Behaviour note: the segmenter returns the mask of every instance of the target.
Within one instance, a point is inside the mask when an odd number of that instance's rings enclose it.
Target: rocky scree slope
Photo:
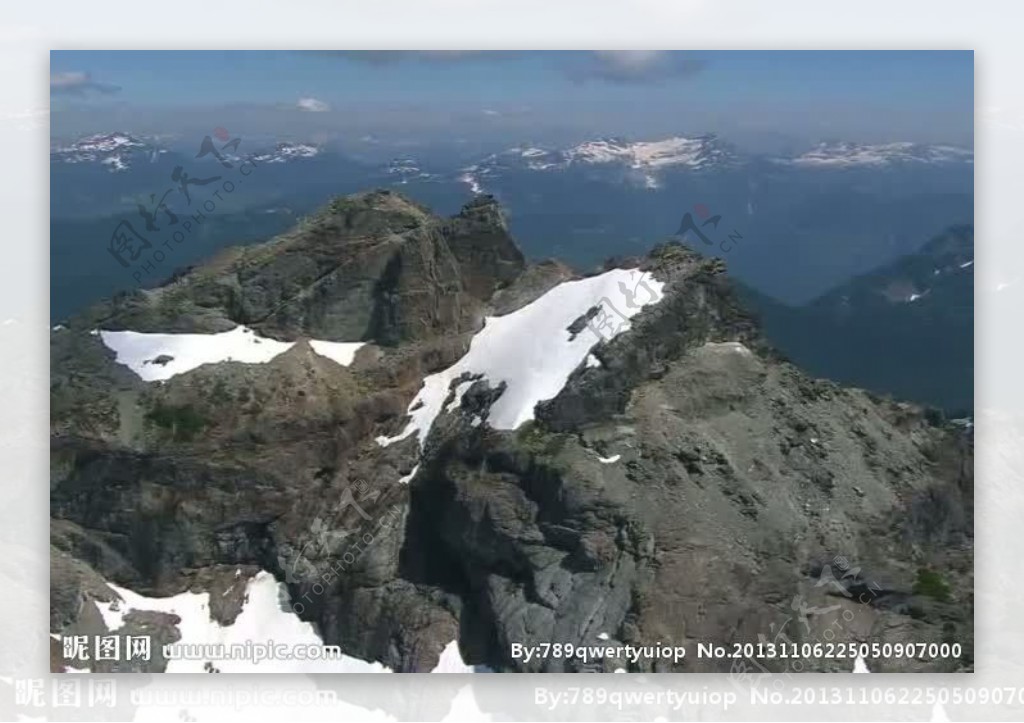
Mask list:
[[[95,605],[113,595],[105,580],[154,597],[202,589],[226,600],[212,615],[229,622],[239,606],[236,579],[265,569],[287,583],[295,611],[348,654],[402,671],[431,670],[445,645],[456,638],[465,661],[503,671],[728,671],[732,662],[693,657],[694,642],[757,642],[760,635],[797,642],[849,641],[961,642],[966,654],[960,661],[869,660],[872,670],[955,670],[971,668],[973,467],[971,437],[916,408],[808,377],[773,354],[732,292],[722,265],[669,243],[625,264],[664,283],[660,300],[642,309],[625,332],[596,343],[556,396],[537,405],[533,420],[508,431],[487,424],[488,411],[507,389],[499,381],[473,377],[426,431],[387,445],[377,439],[398,434],[424,378],[459,361],[488,315],[513,313],[572,277],[557,261],[526,265],[491,198],[481,197],[447,220],[391,192],[374,192],[338,200],[285,236],[224,254],[158,288],[121,296],[91,309],[51,336],[51,626],[54,633],[103,629]],[[211,363],[154,385],[120,364],[93,329],[217,333],[241,324],[296,345],[264,364]],[[616,644],[688,644],[691,655],[677,663],[659,659],[513,659],[511,643]],[[308,339],[366,343],[347,367],[314,352]],[[171,619],[134,615],[125,625],[172,641],[178,634]],[[804,669],[850,671],[853,660],[802,660]],[[586,308],[564,334],[591,334]],[[778,661],[759,661],[769,669],[792,669]]]

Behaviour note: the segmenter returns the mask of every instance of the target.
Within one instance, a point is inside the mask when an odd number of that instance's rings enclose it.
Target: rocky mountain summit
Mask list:
[[[960,642],[960,659],[868,658],[871,671],[956,671],[973,667],[973,442],[968,432],[921,409],[809,377],[774,353],[734,294],[722,263],[670,243],[580,279],[559,262],[526,263],[493,197],[481,196],[447,219],[393,192],[377,191],[336,200],[288,233],[264,243],[230,250],[156,288],[120,295],[79,315],[51,334],[51,633],[149,634],[163,643],[187,636],[179,615],[128,606],[133,598],[209,593],[209,617],[224,629],[240,622],[249,596],[243,583],[272,576],[286,585],[291,612],[350,656],[398,671],[431,671],[453,640],[466,664],[498,671],[729,671],[741,660],[697,658],[696,643]],[[684,659],[614,654],[516,657],[513,644],[590,646],[687,646]],[[802,670],[851,671],[853,658],[800,657]],[[93,670],[165,669],[160,656],[148,663],[97,662]],[[796,670],[789,659],[756,660],[772,671]],[[210,345],[231,346],[212,363]]]

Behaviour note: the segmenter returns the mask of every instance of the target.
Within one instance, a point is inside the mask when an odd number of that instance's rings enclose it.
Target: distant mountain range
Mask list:
[[[745,286],[741,294],[748,305],[759,313],[762,327],[769,340],[797,364],[817,375],[941,408],[956,416],[968,416],[973,408],[973,384],[974,236],[972,227],[954,227],[931,240],[919,250],[878,269],[856,277],[803,306],[787,306]]]
[[[871,145],[841,142],[820,144],[811,149],[792,156],[761,156],[745,154],[711,134],[690,138],[677,136],[653,141],[631,141],[621,138],[600,139],[561,149],[542,148],[530,146],[513,148],[489,156],[463,169],[460,179],[478,193],[486,191],[485,184],[504,172],[513,171],[548,172],[584,168],[618,171],[623,174],[621,180],[631,181],[640,187],[655,189],[662,188],[662,175],[669,171],[719,172],[765,161],[787,166],[811,169],[885,168],[911,164],[952,164],[969,165],[973,163],[973,151],[947,146],[926,145],[903,142]]]
[[[942,145],[827,143],[781,155],[748,154],[715,135],[679,136],[655,139],[602,138],[560,147],[525,142],[474,158],[431,146],[402,148],[396,155],[354,156],[326,143],[242,139],[230,157],[250,157],[258,166],[218,208],[203,229],[204,247],[182,261],[188,264],[224,245],[265,239],[336,195],[373,187],[392,188],[443,213],[453,213],[476,194],[493,194],[506,210],[511,230],[524,241],[524,254],[535,259],[556,256],[580,270],[594,269],[611,256],[640,254],[677,233],[684,215],[704,211],[717,222],[705,235],[713,247],[688,239],[699,251],[725,256],[733,276],[757,290],[787,303],[801,305],[850,279],[917,251],[926,241],[950,226],[973,223],[973,152]],[[79,304],[132,286],[103,250],[120,219],[139,219],[139,210],[163,199],[176,214],[192,211],[172,179],[179,165],[193,178],[219,177],[224,170],[212,154],[197,158],[199,145],[190,148],[119,131],[55,146],[50,153],[54,250],[69,262],[55,266],[55,282],[69,281],[55,290],[54,313],[64,315],[80,308]]]
[[[421,171],[419,162],[412,156],[398,157],[387,163],[383,170],[403,177],[410,173],[435,180],[462,174],[490,175],[505,170],[554,171],[585,167],[623,168],[653,174],[666,169],[709,171],[729,169],[761,160],[797,167],[827,169],[869,167],[878,168],[909,164],[973,164],[973,151],[947,145],[933,145],[904,142],[865,144],[846,142],[824,142],[804,151],[786,156],[746,154],[711,133],[692,137],[674,136],[661,139],[635,141],[620,137],[601,138],[562,148],[555,147],[519,146],[488,155],[461,169],[438,169],[437,173]],[[66,145],[57,145],[51,149],[51,162],[72,164],[91,163],[100,165],[110,172],[128,171],[141,160],[152,162],[171,150],[156,139],[118,131],[86,136]],[[325,152],[324,146],[316,143],[282,142],[247,154],[259,161],[274,163],[313,158]]]
[[[111,173],[126,172],[141,164],[158,162],[165,154],[174,153],[171,149],[162,146],[157,139],[142,138],[123,132],[114,132],[87,136],[63,146],[58,145],[51,149],[51,164],[87,164],[96,165]],[[255,161],[266,163],[283,163],[292,160],[314,158],[322,149],[316,144],[283,142],[251,154]]]
[[[620,138],[601,139],[582,143],[565,149],[547,149],[529,146],[513,148],[490,156],[465,168],[459,178],[477,192],[488,181],[506,171],[528,171],[549,172],[584,167],[599,167],[624,171],[640,186],[654,189],[660,187],[659,172],[672,167],[694,171],[731,168],[740,161],[734,149],[712,135],[692,138],[674,137],[660,140],[633,142]]]
[[[973,163],[973,151],[946,145],[924,145],[905,142],[871,145],[841,143],[822,143],[812,150],[791,158],[779,158],[779,162],[814,168],[835,168],[865,166],[879,167],[907,163]]]
[[[116,132],[112,133],[92,135],[80,139],[66,146],[58,146],[51,149],[51,163],[78,164],[96,164],[111,173],[127,171],[141,159],[151,162],[156,160],[159,155],[168,152],[153,143],[125,133]]]

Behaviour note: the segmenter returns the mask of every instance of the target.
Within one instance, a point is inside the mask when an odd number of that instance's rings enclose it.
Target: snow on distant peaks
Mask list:
[[[126,171],[130,167],[133,159],[140,151],[157,155],[165,151],[153,147],[150,143],[123,132],[103,133],[81,138],[66,146],[56,147],[51,150],[51,160],[72,164],[98,162],[112,172]]]
[[[973,151],[946,145],[927,145],[908,142],[898,142],[883,144],[861,144],[846,142],[837,143],[821,143],[814,148],[796,157],[776,160],[781,163],[810,168],[877,167],[901,163],[973,163]]]
[[[316,157],[320,152],[320,148],[315,145],[304,143],[294,143],[282,142],[277,145],[273,151],[269,151],[254,155],[253,160],[263,163],[284,163],[292,160]]]
[[[98,134],[86,137],[77,141],[68,148],[84,153],[106,153],[111,151],[145,147],[146,143],[126,133],[115,132],[107,134]]]
[[[506,383],[506,388],[491,407],[487,422],[494,429],[515,429],[533,418],[535,404],[553,398],[561,391],[571,374],[586,361],[592,350],[602,339],[609,339],[629,329],[631,320],[644,306],[660,302],[664,285],[646,271],[615,269],[599,275],[559,284],[535,301],[507,315],[487,318],[483,329],[475,335],[465,356],[449,368],[425,378],[422,387],[407,411],[409,421],[404,430],[394,437],[377,437],[382,447],[416,434],[423,446],[437,415],[458,408],[464,393],[478,380],[483,379],[493,387]],[[595,307],[599,307],[606,318],[614,322],[600,332],[589,327],[574,335],[567,328]],[[450,393],[451,385],[457,381],[454,392]]]
[[[399,185],[404,185],[414,182],[436,182],[441,180],[441,175],[423,170],[420,163],[414,158],[408,157],[399,157],[391,160],[383,169],[384,173],[393,178],[392,183]]]
[[[482,195],[484,192],[483,188],[480,184],[477,176],[473,173],[476,169],[476,167],[472,167],[459,176],[459,181],[468,185],[471,192],[475,195]]]
[[[685,168],[697,170],[733,164],[734,154],[713,136],[687,137],[677,136],[653,141],[631,141],[620,138],[606,138],[587,141],[568,148],[558,149],[543,148],[530,145],[514,147],[500,153],[492,154],[475,165],[463,169],[462,181],[470,185],[477,194],[482,178],[506,169],[526,168],[533,171],[564,170],[572,167],[599,166],[612,166],[640,172],[638,179],[642,186],[653,189],[661,186],[654,172],[669,168]]]
[[[631,142],[621,139],[605,139],[583,143],[565,151],[569,163],[601,164],[606,163],[621,163],[635,169],[654,169],[675,166],[683,166],[695,169],[704,168],[730,159],[730,154],[719,146],[715,138],[710,135],[696,138],[672,137],[660,140]]]
[[[163,381],[206,364],[225,362],[237,362],[251,364],[267,363],[291,348],[295,342],[284,342],[260,336],[253,330],[243,326],[238,326],[230,331],[210,334],[184,333],[144,333],[132,331],[95,331],[105,345],[115,353],[117,362],[128,367],[146,382]],[[344,366],[350,365],[363,342],[336,342],[309,340],[314,352]]]

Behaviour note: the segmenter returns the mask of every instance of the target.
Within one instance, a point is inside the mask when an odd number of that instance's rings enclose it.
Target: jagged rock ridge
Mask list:
[[[266,243],[228,252],[161,287],[114,299],[71,321],[52,336],[52,476],[54,632],[75,631],[105,591],[102,580],[157,596],[204,588],[220,575],[267,570],[286,583],[300,615],[349,654],[399,670],[431,670],[446,644],[457,637],[465,661],[499,670],[725,670],[730,661],[516,660],[511,643],[619,641],[636,645],[748,642],[782,625],[792,640],[817,641],[837,614],[853,613],[838,639],[928,642],[955,638],[969,649],[964,661],[881,661],[872,669],[953,670],[971,667],[972,444],[968,436],[919,410],[808,377],[775,356],[733,295],[722,265],[670,244],[624,264],[664,283],[663,297],[634,316],[628,329],[595,345],[555,397],[536,406],[535,419],[506,432],[487,425],[487,412],[506,390],[492,379],[471,379],[459,402],[437,417],[424,440],[411,437],[383,447],[377,440],[398,433],[423,379],[462,358],[487,315],[513,313],[570,277],[557,262],[526,266],[492,198],[481,198],[447,220],[393,193],[376,192],[336,201],[294,231]],[[265,364],[217,363],[150,385],[116,362],[93,328],[215,333],[239,324],[297,344]],[[347,367],[312,352],[308,338],[366,343]],[[849,562],[839,590],[819,585],[823,568],[841,558]],[[852,660],[805,661],[810,669],[850,670]],[[944,594],[921,584],[921,570],[942,576]],[[866,586],[873,595],[842,594]]]

